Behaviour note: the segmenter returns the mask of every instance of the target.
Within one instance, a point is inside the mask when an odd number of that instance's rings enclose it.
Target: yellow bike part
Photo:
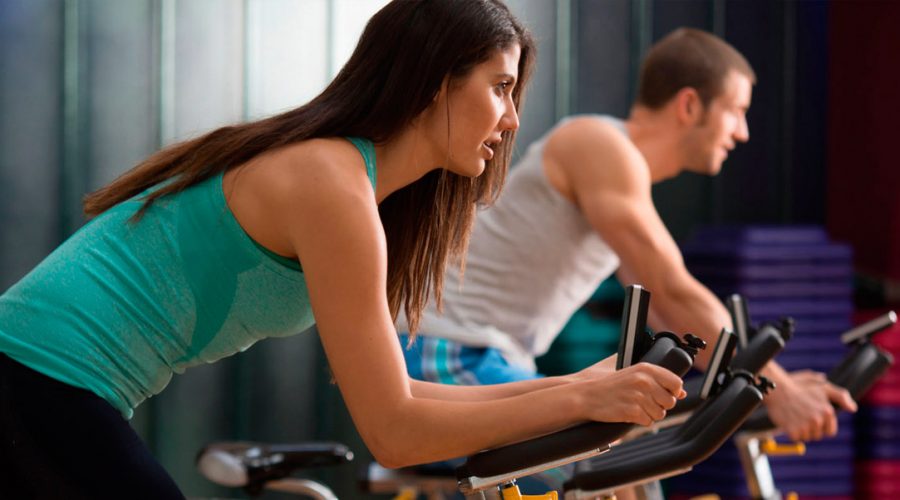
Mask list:
[[[805,443],[799,442],[785,444],[779,443],[773,439],[767,439],[760,444],[760,451],[768,455],[775,456],[805,455],[806,450]]]
[[[502,496],[503,500],[558,500],[558,493],[555,491],[550,491],[542,495],[522,495],[517,485],[515,483],[502,488]]]
[[[406,488],[401,488],[397,495],[391,500],[416,500],[418,493],[415,488],[404,487]]]

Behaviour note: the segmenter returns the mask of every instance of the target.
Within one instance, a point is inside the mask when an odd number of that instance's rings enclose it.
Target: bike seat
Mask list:
[[[299,469],[343,464],[353,459],[353,453],[343,444],[327,442],[319,442],[288,444],[269,444],[253,442],[216,442],[208,445],[199,451],[195,461],[198,469],[206,478],[218,484],[233,487],[241,487],[259,491],[264,483],[287,477]]]

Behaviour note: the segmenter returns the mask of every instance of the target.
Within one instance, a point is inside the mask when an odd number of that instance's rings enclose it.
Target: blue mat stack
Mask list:
[[[788,370],[809,369],[826,372],[839,363],[846,351],[838,336],[852,326],[852,255],[850,247],[830,241],[822,228],[814,226],[745,226],[741,227],[710,227],[698,231],[682,248],[687,265],[691,272],[723,300],[730,294],[739,293],[746,299],[752,323],[757,324],[789,316],[795,319],[796,333],[777,360]],[[854,441],[851,415],[839,415],[840,432],[834,439],[809,444],[804,457],[770,457],[777,488],[783,493],[796,492],[803,498],[853,498],[853,479]],[[736,449],[729,443],[690,473],[671,479],[667,489],[676,497],[714,492],[724,498],[745,498],[749,496]]]

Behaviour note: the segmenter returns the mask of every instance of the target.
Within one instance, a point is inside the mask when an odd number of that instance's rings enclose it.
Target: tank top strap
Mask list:
[[[376,187],[376,158],[374,146],[372,142],[369,139],[357,137],[346,137],[360,152],[365,162],[367,173],[374,191]]]

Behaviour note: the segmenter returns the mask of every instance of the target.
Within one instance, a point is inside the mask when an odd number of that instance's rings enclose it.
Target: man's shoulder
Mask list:
[[[570,153],[576,156],[582,155],[603,158],[609,161],[622,158],[637,151],[622,124],[598,115],[580,115],[571,117],[562,122],[550,135],[548,139],[548,148],[564,153]]]
[[[591,140],[618,141],[623,140],[628,141],[627,133],[624,130],[624,122],[612,117],[604,115],[574,115],[563,119],[550,136],[557,137],[565,137],[571,140],[586,139]]]
[[[622,177],[640,176],[646,167],[643,157],[629,138],[622,124],[598,115],[583,115],[570,117],[559,125],[548,138],[545,154],[562,165],[564,170],[575,170],[574,174],[580,177],[586,174],[605,180]]]

